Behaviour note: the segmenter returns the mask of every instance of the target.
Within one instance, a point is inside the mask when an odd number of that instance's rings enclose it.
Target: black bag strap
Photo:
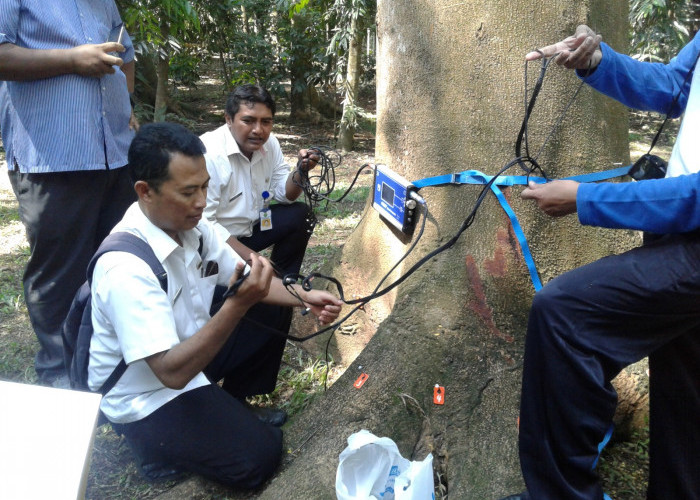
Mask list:
[[[99,393],[104,396],[113,388],[121,377],[126,371],[127,365],[123,357],[108,378],[100,388]]]
[[[128,252],[138,257],[146,262],[154,273],[160,284],[162,289],[167,293],[167,274],[161,263],[153,251],[152,247],[144,240],[133,234],[126,232],[116,232],[108,235],[102,243],[88,265],[87,274],[88,281],[91,285],[94,268],[98,259],[104,254],[111,251],[119,251]],[[104,397],[116,384],[126,370],[127,365],[123,357],[102,386],[99,391]]]
[[[143,260],[147,263],[156,276],[163,289],[167,291],[167,274],[165,270],[149,244],[139,237],[131,233],[125,232],[116,232],[108,235],[102,243],[88,265],[87,272],[87,280],[91,285],[93,272],[97,261],[103,254],[112,251],[118,251],[129,252]]]

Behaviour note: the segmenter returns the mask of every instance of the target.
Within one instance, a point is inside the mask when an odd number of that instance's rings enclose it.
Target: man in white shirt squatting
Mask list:
[[[129,366],[114,387],[104,397],[100,407],[118,433],[124,434],[136,456],[138,465],[148,478],[159,478],[183,471],[194,472],[231,486],[254,489],[271,476],[280,461],[282,446],[279,411],[258,415],[246,406],[244,397],[273,391],[285,339],[270,330],[279,328],[281,307],[308,307],[323,325],[336,320],[342,303],[330,293],[294,286],[303,303],[288,292],[275,275],[270,261],[251,252],[248,267],[203,216],[209,179],[202,142],[184,127],[167,122],[143,126],[130,145],[129,154],[138,201],[131,206],[113,231],[127,231],[148,242],[167,271],[168,289],[165,293],[147,263],[130,253],[113,251],[100,256],[93,273],[92,292],[94,334],[90,349],[89,384],[93,390],[101,386],[123,357]],[[212,318],[209,313],[215,285],[230,285],[245,273],[250,273],[233,296],[228,297]]]
[[[207,195],[206,217],[212,222],[238,254],[246,258],[252,250],[256,252],[272,247],[271,260],[279,276],[298,273],[313,228],[308,219],[309,206],[295,201],[302,193],[302,185],[307,179],[308,171],[316,166],[319,156],[312,150],[300,149],[298,168],[291,170],[285,160],[277,138],[271,133],[276,109],[275,101],[266,89],[258,85],[247,84],[238,87],[228,95],[225,110],[225,125],[200,136],[207,149],[206,162],[211,179]],[[273,200],[280,203],[270,205]]]

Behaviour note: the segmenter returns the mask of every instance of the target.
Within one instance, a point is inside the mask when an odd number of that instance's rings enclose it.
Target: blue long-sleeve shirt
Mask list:
[[[603,55],[598,68],[584,80],[597,90],[633,108],[667,113],[671,116],[678,116],[687,109],[674,152],[669,163],[669,169],[675,162],[686,163],[685,170],[697,172],[700,168],[700,158],[692,147],[683,152],[678,149],[682,134],[692,134],[684,138],[696,143],[700,128],[696,124],[700,117],[700,107],[695,100],[700,99],[700,82],[693,85],[693,75],[685,76],[693,71],[700,49],[700,37],[696,36],[668,64],[640,62],[628,56],[617,53],[605,44],[600,44]],[[577,196],[577,209],[581,224],[613,228],[625,228],[661,233],[687,232],[700,228],[700,174],[693,173],[671,178],[625,183],[580,184]],[[678,100],[671,111],[671,105],[678,94]]]
[[[601,43],[602,58],[596,70],[589,76],[584,78],[585,82],[600,92],[632,108],[647,111],[654,111],[674,117],[679,117],[686,108],[692,80],[692,75],[686,79],[686,75],[693,70],[700,48],[700,37],[696,36],[667,64],[642,62],[623,54],[617,53],[605,43]],[[675,95],[679,95],[676,105],[670,110]]]
[[[670,233],[687,232],[700,228],[700,173],[670,178],[621,183],[580,184],[577,195],[577,210],[581,224],[611,228],[623,228],[648,231],[655,233]]]

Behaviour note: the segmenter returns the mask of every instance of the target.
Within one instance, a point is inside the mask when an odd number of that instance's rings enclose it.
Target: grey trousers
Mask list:
[[[32,326],[41,345],[35,360],[35,368],[41,382],[48,382],[65,373],[60,328],[76,291],[85,280],[87,264],[103,239],[120,219],[136,197],[127,167],[111,170],[30,174],[9,170],[9,178],[19,205],[19,216],[25,227],[31,253],[23,277],[25,298]]]

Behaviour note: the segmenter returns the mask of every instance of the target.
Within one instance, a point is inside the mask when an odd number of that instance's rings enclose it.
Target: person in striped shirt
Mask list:
[[[25,297],[31,322],[40,344],[35,366],[40,383],[67,386],[62,347],[61,326],[75,292],[84,280],[87,263],[102,240],[136,197],[127,172],[127,156],[135,125],[130,100],[134,79],[134,49],[113,0],[0,0],[0,125],[10,181],[18,201],[20,217],[26,229],[31,253],[23,278]]]

